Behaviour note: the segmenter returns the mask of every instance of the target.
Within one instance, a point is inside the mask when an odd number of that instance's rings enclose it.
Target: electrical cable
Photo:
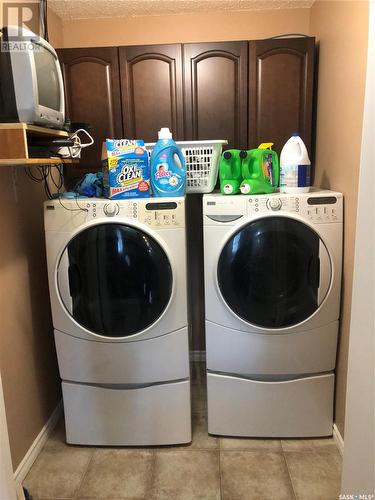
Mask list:
[[[293,37],[310,38],[308,37],[310,36],[302,33],[285,33],[287,34],[283,34],[270,37],[267,39],[280,39],[284,38]]]
[[[48,42],[49,41],[48,30],[48,21],[47,4],[47,0],[40,0],[39,8],[40,8],[39,14],[40,14],[41,33],[43,38]]]
[[[37,178],[32,172],[30,168],[31,167],[24,167],[24,170],[26,174],[33,182],[37,182],[38,183],[43,182],[43,178],[41,177]]]
[[[84,207],[80,207],[78,203],[78,194],[76,194],[76,195],[74,198],[76,202],[76,204],[78,208],[70,208],[65,206],[62,202],[62,198],[59,194],[58,199],[59,203],[65,210],[72,211],[81,211],[88,212],[88,209]]]
[[[55,187],[57,191],[57,198],[60,204],[65,210],[72,211],[81,211],[88,212],[88,209],[79,205],[78,200],[78,192],[74,198],[77,206],[77,208],[72,208],[65,206],[62,202],[62,194],[61,190],[64,186],[64,182],[63,171],[62,172],[63,165],[57,165],[56,167],[58,174],[58,180],[56,181],[52,172],[51,165],[43,165],[39,167],[36,167],[39,174],[39,176],[35,175],[32,171],[30,167],[24,167],[24,171],[31,181],[42,184],[47,198],[51,200],[56,199],[56,195],[52,194],[49,184],[49,179]]]
[[[56,188],[59,193],[62,187],[63,187],[64,181],[63,182],[62,166],[58,165],[56,168],[58,172],[59,175],[59,179],[57,183],[56,183],[54,175],[51,173],[50,175],[52,182]]]
[[[47,0],[45,0],[45,38],[47,42],[49,41],[48,24],[48,13]]]

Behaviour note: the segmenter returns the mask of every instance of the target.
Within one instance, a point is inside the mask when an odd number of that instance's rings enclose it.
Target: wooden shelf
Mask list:
[[[62,137],[68,137],[68,133],[65,131],[54,129],[23,123],[0,123],[0,166],[23,166],[54,165],[80,163],[78,159],[66,159],[53,157],[51,158],[34,158],[29,156],[29,138],[37,136],[44,136],[61,138]]]
[[[23,123],[0,123],[0,130],[23,130],[29,133],[36,135],[46,135],[56,137],[68,137],[68,132],[61,130],[34,125]]]
[[[29,159],[0,159],[0,166],[36,166],[49,165],[54,166],[64,164],[78,164],[80,160],[76,159],[49,158],[40,158],[42,159],[34,158]]]

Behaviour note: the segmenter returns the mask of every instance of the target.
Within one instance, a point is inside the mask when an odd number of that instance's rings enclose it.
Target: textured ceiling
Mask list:
[[[174,14],[215,11],[236,11],[278,9],[301,8],[309,8],[313,4],[314,0],[49,0],[48,4],[55,13],[64,20],[115,17],[122,17],[151,15]]]

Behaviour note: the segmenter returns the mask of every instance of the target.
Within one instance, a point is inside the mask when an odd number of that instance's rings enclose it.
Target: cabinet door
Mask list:
[[[114,47],[103,48],[61,49],[57,51],[62,68],[65,88],[66,116],[73,121],[88,122],[92,127],[91,133],[95,141],[94,145],[82,151],[80,167],[75,166],[67,170],[68,178],[72,182],[86,172],[101,169],[101,156],[102,142],[107,138],[122,138],[122,130],[121,103],[118,55],[118,49]]]
[[[169,127],[173,134],[174,139],[183,140],[183,128],[182,70],[181,59],[181,45],[175,44],[173,45],[164,45],[120,47],[120,67],[123,109],[123,117],[124,133],[126,138],[143,139],[147,142],[155,142],[157,138],[157,131],[162,127]]]
[[[299,132],[311,156],[312,109],[313,103],[313,85],[315,38],[273,39],[253,41],[249,42],[249,148],[255,148],[262,142],[273,142],[275,150],[279,153],[286,142],[293,132]]]
[[[186,107],[185,126],[185,140],[227,139],[229,143],[228,147],[237,148],[245,148],[247,141],[247,42],[221,42],[219,43],[209,43],[187,44],[183,45],[184,59],[184,94]]]

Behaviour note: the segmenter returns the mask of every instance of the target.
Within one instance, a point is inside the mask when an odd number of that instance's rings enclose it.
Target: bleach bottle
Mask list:
[[[294,133],[290,139],[285,144],[281,152],[280,159],[280,192],[293,194],[294,193],[305,193],[309,191],[310,187],[310,174],[311,164],[305,144],[298,133]]]
[[[242,159],[247,156],[245,151],[235,150],[227,150],[222,155],[219,166],[220,188],[222,194],[229,195],[233,195],[240,192],[240,184],[242,180]]]
[[[154,197],[171,197],[184,196],[186,189],[186,172],[184,156],[175,142],[172,138],[172,134],[168,128],[162,128],[158,133],[158,140],[153,149],[151,156],[151,181]]]

